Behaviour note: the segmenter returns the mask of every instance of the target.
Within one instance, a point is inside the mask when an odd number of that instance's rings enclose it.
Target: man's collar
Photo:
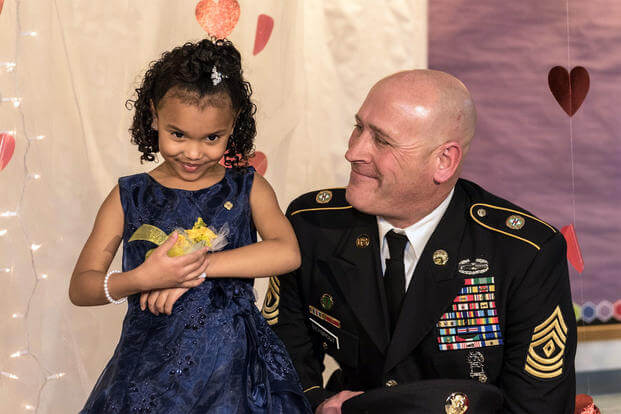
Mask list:
[[[409,242],[413,246],[416,257],[420,257],[425,246],[431,235],[437,226],[448,207],[455,191],[454,187],[443,201],[431,212],[420,220],[404,229],[397,228],[389,223],[386,219],[380,216],[376,216],[377,220],[380,246],[380,251],[382,251],[384,242],[384,237],[390,230],[394,229],[396,233],[405,234],[408,238]]]

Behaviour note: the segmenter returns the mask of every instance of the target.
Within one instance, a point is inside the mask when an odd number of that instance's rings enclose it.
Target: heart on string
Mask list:
[[[565,226],[561,229],[561,232],[565,238],[567,246],[567,258],[573,267],[580,273],[582,273],[584,269],[584,263],[580,248],[575,231],[573,224]]]
[[[0,14],[2,11],[4,0],[0,0]]]
[[[574,414],[599,414],[600,412],[599,408],[595,405],[592,397],[586,394],[577,394],[576,397]]]
[[[578,66],[573,68],[570,73],[562,66],[555,66],[549,71],[548,78],[548,82],[550,90],[557,101],[564,111],[571,117],[577,112],[585,99],[589,90],[590,80],[588,72],[584,67]]]
[[[262,51],[265,47],[271,35],[273,29],[274,23],[273,18],[265,14],[261,14],[258,16],[253,55],[256,55]]]
[[[249,159],[249,164],[254,167],[259,174],[264,175],[267,169],[268,163],[266,155],[263,152],[259,151],[255,151],[255,153],[253,157]]]
[[[240,8],[239,3],[235,0],[202,0],[196,4],[195,13],[196,19],[201,27],[211,36],[220,39],[224,39],[232,32],[238,21],[240,14]]]
[[[0,133],[0,172],[7,166],[11,159],[13,155],[15,147],[15,140],[12,134],[6,133]]]

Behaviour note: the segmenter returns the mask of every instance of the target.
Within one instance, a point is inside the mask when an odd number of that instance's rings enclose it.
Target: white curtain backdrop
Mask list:
[[[151,170],[155,165],[140,164],[137,148],[129,143],[130,112],[124,108],[149,62],[171,47],[207,36],[194,17],[197,0],[109,0],[105,1],[37,0],[5,0],[0,17],[0,131],[15,136],[15,152],[5,169],[0,171],[0,412],[77,413],[117,343],[125,306],[77,308],[68,301],[67,290],[71,272],[92,225],[98,207],[120,176]],[[427,0],[260,0],[240,0],[241,16],[230,38],[242,52],[246,76],[254,86],[258,125],[257,150],[267,154],[268,166],[265,176],[275,188],[283,210],[295,196],[318,187],[346,185],[349,170],[343,156],[355,113],[372,83],[397,70],[427,67]],[[252,55],[258,14],[266,14],[274,18],[274,29],[264,51]],[[260,306],[266,281],[257,280]],[[111,268],[120,268],[119,254]]]

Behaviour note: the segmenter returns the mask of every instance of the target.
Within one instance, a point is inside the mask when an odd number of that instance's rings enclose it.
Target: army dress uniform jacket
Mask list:
[[[305,194],[292,202],[287,212],[298,239],[302,256],[302,266],[291,274],[271,278],[263,309],[264,315],[285,344],[293,360],[306,394],[314,408],[339,390],[364,390],[431,379],[470,379],[498,386],[503,392],[505,413],[573,413],[575,393],[575,374],[576,326],[571,297],[564,237],[556,229],[520,208],[487,192],[472,182],[460,178],[448,208],[421,254],[405,296],[397,323],[391,338],[381,267],[376,217],[359,212],[345,201],[345,189],[333,189]],[[324,353],[331,355],[339,363],[340,369],[324,389],[322,381]]]

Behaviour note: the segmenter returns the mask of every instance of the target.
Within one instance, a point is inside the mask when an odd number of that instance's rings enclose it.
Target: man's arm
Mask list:
[[[505,412],[514,414],[543,412],[553,414],[570,414],[574,413],[575,395],[575,372],[574,361],[577,339],[575,316],[572,303],[566,256],[566,243],[561,233],[557,233],[543,245],[523,278],[515,281],[516,286],[512,287],[506,314],[505,351],[503,368],[499,386],[503,389],[505,398]]]

